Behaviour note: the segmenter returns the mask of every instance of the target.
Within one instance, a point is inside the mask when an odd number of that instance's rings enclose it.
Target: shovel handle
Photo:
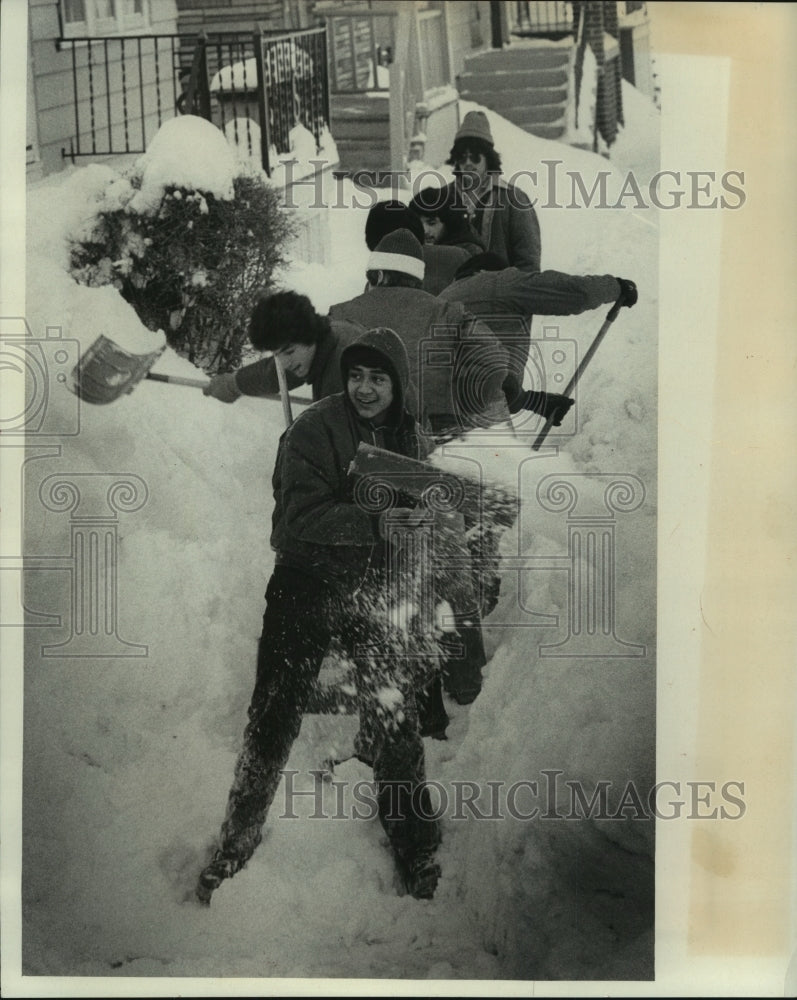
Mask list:
[[[287,382],[285,380],[284,372],[278,365],[277,370],[280,381],[280,393],[285,421],[287,428],[293,422],[291,402],[294,401],[301,405],[306,405],[310,403],[311,399],[293,395],[288,392]],[[145,377],[150,380],[204,389],[209,384],[209,380],[203,380],[148,372]]]
[[[285,423],[286,429],[290,427],[293,421],[291,402],[287,381],[284,369],[278,357],[274,356],[275,364],[283,410],[283,415]]]
[[[608,313],[604,322],[571,379],[563,391],[563,396],[569,396],[583,373],[618,314],[624,302],[624,296],[621,294]],[[532,450],[538,451],[553,424],[551,419],[549,418],[532,445]]]
[[[208,384],[208,380],[200,380],[176,376],[172,376],[148,372],[146,378],[152,380],[198,388],[203,388]]]

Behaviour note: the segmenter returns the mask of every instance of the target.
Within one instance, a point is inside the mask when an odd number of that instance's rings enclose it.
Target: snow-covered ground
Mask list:
[[[287,799],[279,792],[262,843],[246,869],[219,889],[209,910],[189,899],[204,852],[219,828],[251,690],[265,586],[272,566],[270,476],[283,420],[279,403],[245,398],[228,407],[194,389],[147,381],[110,406],[79,405],[79,434],[61,438],[59,453],[31,454],[26,466],[26,555],[41,557],[42,568],[27,574],[27,610],[60,617],[61,625],[28,630],[25,668],[24,775],[23,971],[32,975],[111,977],[308,977],[410,980],[632,980],[652,978],[654,822],[627,797],[630,783],[644,802],[655,781],[657,329],[657,228],[654,212],[540,209],[544,267],[633,278],[641,291],[637,307],[622,311],[577,389],[576,423],[553,450],[530,451],[531,432],[471,441],[439,457],[454,467],[477,460],[489,476],[517,485],[524,501],[517,527],[504,538],[504,556],[526,567],[506,570],[499,606],[484,624],[489,660],[483,694],[469,707],[447,704],[453,719],[446,742],[427,741],[427,772],[447,797],[440,887],[430,903],[397,896],[391,865],[376,821],[312,819],[313,797],[293,801],[298,818],[281,818]],[[114,179],[110,167],[74,168],[30,187],[28,206],[28,321],[34,333],[60,326],[72,352],[84,352],[101,332],[136,337],[136,315],[114,290],[80,288],[66,272],[65,239],[81,230]],[[117,655],[65,657],[70,632],[74,536],[94,529],[117,552],[117,626]],[[333,252],[328,264],[291,263],[282,283],[309,294],[319,310],[361,291],[364,279],[364,209],[351,208],[349,184],[346,208],[321,209]],[[615,600],[616,621],[603,656],[588,644],[575,655],[547,655],[577,626],[568,608],[569,584],[614,557],[616,573],[597,602]],[[335,814],[339,788],[315,784],[307,771],[350,745],[356,721],[346,716],[307,716],[289,763],[299,789],[323,795],[323,811]],[[507,176],[548,158],[588,178],[613,166],[602,157],[530,136],[488,113]],[[608,782],[612,819],[567,819],[572,800],[558,799],[558,817],[519,819],[517,813],[556,811],[546,796],[555,774],[561,794],[577,782],[588,798],[598,782]],[[606,309],[574,318],[536,318],[535,336],[548,329],[547,357],[589,347]],[[465,782],[475,782],[484,813],[497,787],[501,819],[457,818],[454,803]],[[656,115],[630,116],[626,126],[647,163],[656,152]],[[166,155],[148,163],[152,181],[190,180],[193,158],[183,155],[165,176]],[[586,531],[582,514],[610,547],[579,559],[569,533]],[[58,382],[48,402],[49,412],[66,427],[77,400]],[[192,365],[167,351],[156,370],[199,377]],[[335,771],[341,783],[369,779],[367,768],[350,762]],[[221,160],[203,167],[204,184],[225,183]],[[113,598],[97,593],[93,606],[108,608]],[[542,176],[533,195],[547,200]],[[560,502],[569,488],[578,508]],[[505,796],[515,788],[515,817]]]

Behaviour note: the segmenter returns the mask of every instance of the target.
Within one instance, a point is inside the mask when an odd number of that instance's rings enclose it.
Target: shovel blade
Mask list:
[[[101,335],[83,355],[73,370],[71,390],[83,400],[95,404],[107,404],[132,391],[136,384],[144,378],[166,348],[142,355],[133,354],[123,349],[108,337]]]

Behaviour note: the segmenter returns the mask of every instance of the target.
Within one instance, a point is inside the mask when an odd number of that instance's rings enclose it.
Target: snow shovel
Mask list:
[[[577,383],[618,314],[625,300],[622,292],[608,313],[604,322],[574,374],[562,392],[563,396],[570,396]],[[547,420],[532,446],[532,450],[538,451],[554,423],[552,417]]]
[[[190,387],[205,388],[208,384],[208,379],[198,379],[154,373],[149,371],[165,350],[165,346],[155,351],[144,354],[134,354],[122,348],[107,336],[101,335],[81,357],[73,370],[71,388],[81,399],[94,404],[105,404],[110,403],[131,392],[140,381],[146,379]],[[286,427],[292,422],[291,401],[282,365],[276,363]],[[308,402],[299,398],[298,402]]]
[[[349,469],[349,476],[356,482],[355,494],[367,499],[393,499],[400,505],[430,504],[434,508],[460,511],[472,525],[484,519],[504,528],[511,527],[518,517],[518,497],[514,491],[503,485],[478,480],[469,476],[440,469],[430,463],[413,459],[361,442]]]
[[[81,357],[73,370],[71,390],[83,400],[96,404],[107,404],[132,391],[136,384],[146,377],[169,381],[174,379],[170,376],[153,376],[148,372],[164,351],[165,346],[156,351],[141,355],[134,354],[125,350],[105,335],[101,335]],[[196,381],[197,386],[206,384]]]

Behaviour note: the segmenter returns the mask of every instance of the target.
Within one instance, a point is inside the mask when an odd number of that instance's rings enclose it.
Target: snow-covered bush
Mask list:
[[[71,244],[71,271],[76,280],[90,286],[114,284],[150,330],[164,330],[170,347],[210,373],[237,368],[247,337],[247,325],[254,298],[271,283],[273,271],[285,263],[285,248],[293,233],[290,220],[280,205],[279,194],[259,172],[230,173],[229,184],[162,181],[164,177],[176,177],[173,167],[166,175],[159,168],[167,161],[155,138],[153,146],[106,202],[100,204],[92,226]],[[182,147],[181,157],[190,160],[192,150]]]

